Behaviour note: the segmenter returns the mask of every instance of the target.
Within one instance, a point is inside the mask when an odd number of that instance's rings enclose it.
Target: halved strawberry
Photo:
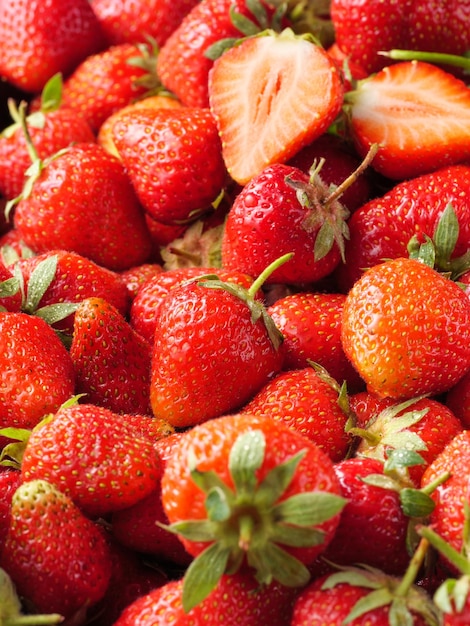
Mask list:
[[[464,82],[445,71],[427,62],[406,61],[385,68],[371,77],[360,82],[357,88],[346,97],[351,102],[350,117],[351,133],[359,153],[365,155],[372,144],[380,144],[380,148],[372,164],[375,169],[389,178],[400,180],[431,172],[445,165],[455,164],[470,159],[470,91]]]
[[[286,29],[280,34],[267,30],[264,35],[246,39],[224,53],[214,64],[209,76],[209,96],[211,109],[216,119],[223,146],[223,156],[229,173],[236,182],[244,184],[263,170],[267,166],[277,162],[285,162],[302,148],[324,133],[337,116],[342,106],[344,92],[340,76],[335,64],[322,47],[318,46],[307,36],[296,36],[291,29]]]

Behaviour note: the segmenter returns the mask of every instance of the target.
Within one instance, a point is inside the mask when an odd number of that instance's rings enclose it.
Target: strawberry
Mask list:
[[[217,267],[192,267],[180,268],[159,273],[147,281],[138,291],[131,305],[130,316],[130,322],[132,327],[151,344],[153,343],[157,321],[158,307],[171,290],[181,285],[186,281],[199,277],[216,274],[223,280],[240,285],[248,289],[254,281],[251,277],[240,272],[233,272]]]
[[[346,295],[337,293],[298,292],[286,295],[269,306],[268,311],[285,339],[283,343],[285,354],[284,365],[285,369],[294,369],[306,367],[309,362],[314,362],[322,366],[340,384],[345,381],[350,392],[359,390],[363,388],[363,382],[344,353],[341,341],[342,312]]]
[[[193,280],[171,290],[159,305],[153,346],[150,400],[154,415],[162,417],[176,427],[190,426],[241,407],[271,378],[281,370],[283,358],[282,337],[256,295],[265,277],[274,268],[275,263],[247,289],[235,283],[223,282],[216,276]]]
[[[470,428],[470,372],[467,372],[447,393],[445,397],[445,404],[460,421],[466,429]]]
[[[102,36],[100,26],[90,3],[86,0],[72,0],[65,3],[61,0],[53,0],[47,4],[39,0],[33,0],[26,5],[16,0],[3,0],[0,21],[0,47],[2,51],[0,62],[0,76],[26,92],[35,93],[40,92],[48,80],[56,73],[68,74],[85,58],[102,47]]]
[[[330,457],[332,461],[337,462],[345,457],[350,443],[350,438],[346,432],[347,412],[342,408],[338,392],[332,385],[311,367],[306,367],[301,369],[280,373],[267,383],[240,412],[256,415],[268,416],[277,421],[282,422],[311,440]]]
[[[301,149],[323,134],[339,114],[343,101],[343,88],[339,74],[334,63],[322,47],[313,43],[308,37],[297,36],[289,29],[285,29],[280,35],[270,30],[263,36],[247,38],[238,45],[226,51],[214,64],[209,77],[209,96],[211,109],[216,119],[222,142],[224,159],[229,173],[238,184],[245,184],[269,165],[286,161]]]
[[[208,76],[214,62],[213,57],[218,55],[210,53],[211,48],[220,44],[232,43],[247,32],[254,33],[267,27],[272,16],[275,22],[274,9],[264,2],[249,3],[243,0],[204,0],[196,4],[182,20],[180,24],[170,35],[161,47],[157,61],[157,72],[164,87],[174,94],[185,106],[207,108],[209,104],[208,85]]]
[[[177,28],[184,17],[192,8],[196,4],[196,0],[181,0],[177,3],[173,2],[169,4],[167,0],[93,0],[93,10],[100,24],[101,29],[109,44],[134,43],[141,43],[149,37],[153,38],[159,46],[162,46],[170,34]]]
[[[60,613],[65,619],[95,604],[104,596],[110,579],[111,561],[107,544],[102,532],[94,522],[88,519],[70,499],[56,487],[43,480],[31,480],[19,486],[12,499],[11,520],[3,551],[0,557],[0,564],[10,575],[18,590],[33,606],[36,611]]]
[[[89,404],[72,404],[62,408],[32,431],[25,448],[21,466],[23,481],[38,479],[46,480],[60,488],[88,516],[97,517],[132,505],[153,491],[161,471],[159,461],[150,439],[139,434],[133,426],[120,416],[107,409]]]
[[[125,285],[126,285],[130,302],[133,301],[141,287],[150,279],[157,275],[161,274],[164,270],[160,264],[156,263],[145,263],[121,272],[120,276]]]
[[[117,413],[150,413],[149,395],[150,391],[150,371],[151,353],[147,342],[135,332],[126,319],[115,307],[102,298],[90,297],[83,300],[78,306],[75,313],[72,342],[70,348],[70,355],[76,374],[76,391],[86,395],[87,402],[108,408]]]
[[[82,143],[74,145],[42,166],[28,193],[23,193],[15,208],[14,225],[26,244],[37,253],[58,249],[73,251],[111,270],[123,270],[147,260],[151,250],[150,236],[146,227],[141,206],[136,197],[130,181],[122,165],[117,158],[110,155],[99,145],[90,143]]]
[[[465,254],[470,246],[470,204],[467,199],[470,192],[470,167],[466,165],[455,165],[442,168],[428,174],[395,184],[383,195],[370,201],[354,212],[348,222],[349,238],[345,243],[345,251],[346,263],[338,267],[337,274],[338,284],[342,291],[348,291],[365,270],[387,259],[408,256],[408,245],[415,235],[420,243],[429,238],[434,241],[436,249],[436,266],[445,271],[453,270],[452,264]],[[455,239],[451,239],[450,234],[456,233]]]
[[[187,550],[195,557],[185,574],[182,602],[186,611],[200,603],[216,586],[223,573],[246,572],[256,577],[258,584],[268,584],[275,580],[288,587],[302,586],[309,580],[308,564],[324,551],[334,534],[344,502],[338,495],[338,486],[331,460],[316,445],[288,427],[265,416],[231,414],[207,421],[194,427],[183,435],[171,458],[166,463],[162,480],[162,502],[173,531],[179,535]]]
[[[2,467],[0,470],[0,554],[1,554],[8,530],[10,524],[11,504],[13,496],[22,481],[21,473],[18,470],[10,468]]]
[[[57,410],[75,392],[75,375],[71,358],[66,349],[49,325],[43,319],[20,312],[0,312],[0,359],[3,383],[0,390],[0,401],[2,408],[0,420],[0,427],[32,428],[41,420],[44,415]]]
[[[342,337],[343,349],[365,381],[370,391],[382,397],[405,399],[421,394],[438,394],[451,388],[465,373],[470,367],[470,303],[468,297],[459,286],[424,263],[415,259],[399,258],[387,261],[372,268],[358,280],[347,295],[343,311]]]
[[[430,63],[414,61],[405,61],[385,68],[371,77],[359,82],[357,88],[348,94],[350,133],[359,154],[365,155],[372,144],[378,143],[380,147],[371,165],[382,175],[395,180],[409,179],[435,170],[446,165],[456,164],[470,159],[470,92],[465,83],[451,74]]]
[[[370,0],[366,3],[355,0],[332,0],[330,10],[335,32],[336,42],[342,51],[354,62],[365,68],[368,73],[375,72],[391,61],[378,53],[396,48],[442,52],[450,54],[462,55],[470,48],[470,42],[468,28],[468,20],[470,16],[469,7],[456,0],[443,2],[427,0],[392,0],[385,6],[381,0]]]
[[[141,97],[158,84],[155,72],[155,53],[145,44],[122,43],[118,45],[114,45],[94,54],[86,57],[64,81],[61,106],[71,108],[88,122],[91,128],[96,132],[107,118],[122,107]]]
[[[143,207],[153,219],[169,224],[192,220],[197,213],[207,208],[221,192],[226,180],[226,172],[215,122],[209,109],[182,107],[178,108],[140,108],[122,115],[114,124],[112,131],[114,143]]]

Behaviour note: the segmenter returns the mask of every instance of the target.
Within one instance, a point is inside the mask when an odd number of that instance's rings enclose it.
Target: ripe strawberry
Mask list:
[[[332,0],[330,10],[335,32],[336,42],[342,51],[354,62],[365,68],[368,73],[375,72],[390,62],[386,57],[379,55],[379,51],[387,51],[395,48],[440,52],[459,55],[463,55],[470,47],[468,24],[470,9],[467,4],[454,0],[444,2],[428,0],[392,0],[385,5],[379,0],[371,0],[364,2],[353,0]]]
[[[90,517],[98,517],[132,505],[153,491],[161,472],[159,461],[151,441],[138,433],[134,427],[126,421],[125,417],[118,415],[107,409],[90,404],[76,405],[62,407],[52,418],[44,421],[30,434],[20,467],[24,481],[39,479],[46,480],[59,488],[73,500],[80,510]]]
[[[338,392],[331,384],[311,367],[307,367],[280,373],[267,383],[240,412],[256,415],[268,416],[277,421],[282,422],[303,435],[313,442],[327,454],[332,461],[337,462],[345,458],[350,442],[350,438],[346,432],[347,414],[342,408]]]
[[[183,606],[187,611],[203,600],[216,586],[223,572],[243,571],[256,577],[258,584],[268,584],[274,580],[293,588],[304,585],[309,580],[309,573],[305,566],[323,552],[334,534],[344,502],[338,495],[338,486],[332,462],[316,445],[288,427],[265,416],[232,414],[217,418],[196,426],[183,435],[171,458],[166,463],[162,480],[162,502],[173,531],[178,533],[186,548],[195,558],[186,572],[183,594]]]
[[[310,361],[321,365],[340,384],[346,381],[349,392],[358,391],[363,388],[363,382],[344,353],[341,341],[342,316],[345,294],[331,293],[300,292],[291,294],[281,298],[268,307],[268,312],[281,332],[284,338],[283,346],[285,352],[284,369],[294,369],[306,367]]]
[[[226,182],[226,172],[221,152],[221,146],[215,122],[208,109],[182,107],[178,108],[140,108],[120,116],[113,126],[112,130],[114,143],[143,207],[153,219],[170,224],[193,219],[198,212],[205,209],[216,199]]]
[[[162,417],[176,427],[190,426],[234,410],[246,403],[268,380],[281,370],[283,358],[280,333],[256,296],[264,275],[247,289],[233,283],[225,283],[216,277],[201,280],[195,279],[171,290],[159,305],[153,348],[150,399],[154,415]]]
[[[10,523],[11,505],[13,496],[22,481],[21,473],[15,469],[5,467],[1,467],[0,472],[0,554],[1,554],[7,535]]]
[[[149,37],[153,38],[159,46],[162,46],[168,37],[179,25],[183,18],[192,8],[196,4],[196,0],[180,0],[176,3],[165,0],[93,0],[93,10],[100,24],[103,33],[109,45],[125,43],[141,43]]]
[[[37,253],[58,249],[73,251],[111,270],[124,270],[147,260],[151,250],[150,236],[146,227],[141,206],[136,197],[130,181],[121,163],[97,144],[83,143],[74,145],[45,164],[33,183],[29,195],[24,193],[15,208],[14,224],[24,242]]]
[[[382,397],[401,399],[412,398],[420,394],[437,394],[451,388],[465,373],[470,367],[470,303],[467,296],[459,286],[420,261],[412,259],[398,258],[377,265],[364,274],[355,284],[347,295],[343,311],[342,337],[343,349],[365,381],[371,391]]]
[[[466,165],[454,165],[396,184],[382,196],[370,201],[354,212],[348,222],[349,238],[345,243],[345,251],[346,263],[338,267],[337,278],[340,289],[347,292],[365,270],[385,260],[408,255],[408,244],[415,235],[422,243],[428,236],[436,243],[437,266],[446,272],[453,268],[443,263],[451,263],[466,253],[470,245],[470,204],[468,200],[470,192],[470,167]],[[455,242],[450,240],[449,234],[457,231]],[[457,221],[457,227],[446,220],[450,218]],[[443,238],[438,229],[442,219],[441,229]],[[448,206],[453,208],[454,218]]]
[[[101,530],[94,522],[85,517],[69,497],[44,480],[33,480],[22,483],[16,491],[12,499],[11,520],[3,551],[0,557],[0,564],[10,575],[20,594],[24,597],[40,612],[54,612],[69,618],[98,602],[104,595],[110,580],[111,562],[108,546]]]
[[[209,77],[209,89],[210,107],[216,119],[222,142],[224,159],[229,173],[238,184],[245,184],[269,165],[286,161],[301,149],[322,135],[339,114],[343,101],[343,89],[340,77],[335,65],[324,49],[305,37],[296,36],[289,28],[279,34],[269,31],[265,36],[246,38],[240,44],[226,51],[214,64]]]
[[[133,101],[141,97],[158,84],[155,72],[156,57],[154,52],[145,44],[124,43],[111,46],[95,54],[86,57],[64,81],[61,106],[71,108],[88,122],[92,129],[97,132],[104,121],[112,114]]]
[[[254,281],[251,277],[240,272],[226,270],[222,268],[208,267],[186,267],[162,272],[149,279],[139,290],[131,304],[130,321],[132,327],[151,344],[153,343],[158,316],[158,307],[171,290],[182,285],[185,281],[204,276],[217,274],[223,280],[237,284],[248,289]]]
[[[0,312],[0,363],[3,383],[0,388],[0,401],[2,408],[0,419],[0,427],[32,428],[48,413],[56,411],[61,405],[73,395],[75,388],[75,376],[72,361],[66,349],[49,325],[43,319],[20,312]]]
[[[156,263],[145,263],[121,272],[120,276],[127,288],[130,302],[133,301],[141,287],[150,279],[157,275],[161,274],[164,270],[160,264]]]
[[[2,51],[0,62],[0,76],[26,92],[39,93],[50,78],[59,71],[66,76],[86,57],[102,47],[102,36],[100,26],[90,3],[86,0],[72,0],[65,3],[61,0],[53,0],[46,4],[40,0],[33,0],[26,4],[13,0],[3,0],[0,21],[0,47]]]
[[[117,413],[137,413],[150,414],[150,373],[151,353],[147,342],[135,332],[126,319],[115,307],[102,298],[90,297],[79,303],[74,316],[74,324],[70,355],[76,374],[76,393],[84,393],[88,403],[105,407]]]
[[[350,128],[350,133],[360,155],[365,155],[372,144],[380,144],[379,151],[371,164],[381,174],[391,179],[400,180],[412,178],[446,166],[470,160],[470,91],[464,82],[434,65],[424,62],[406,61],[385,68],[371,77],[360,82],[355,91],[348,93]]]

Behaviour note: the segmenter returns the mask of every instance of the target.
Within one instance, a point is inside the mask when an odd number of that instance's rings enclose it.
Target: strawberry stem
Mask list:
[[[27,125],[25,112],[26,113],[27,104],[25,101],[21,101],[18,108],[13,98],[8,98],[8,110],[13,120],[19,124],[25,137],[28,153],[33,163],[39,160],[39,156],[35,148]]]
[[[253,299],[258,290],[262,287],[264,283],[271,274],[282,265],[288,261],[293,257],[294,253],[288,253],[278,258],[265,268],[261,274],[255,279],[248,290],[248,295]]]
[[[340,197],[358,178],[370,164],[377,153],[380,144],[372,144],[369,149],[365,157],[358,167],[338,186],[333,191],[326,199],[324,205],[328,206]]]
[[[421,51],[398,49],[394,49],[387,51],[380,51],[378,54],[392,59],[405,61],[414,60],[423,61],[436,64],[444,64],[462,68],[468,72],[470,72],[470,57],[455,55],[451,54],[425,51]]]
[[[429,541],[425,538],[421,538],[417,548],[410,561],[407,569],[395,591],[395,595],[399,597],[405,597],[407,594],[410,588],[414,583],[429,548]]]

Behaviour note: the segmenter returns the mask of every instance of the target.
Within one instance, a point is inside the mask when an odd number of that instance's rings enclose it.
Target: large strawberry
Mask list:
[[[427,393],[436,394],[450,389],[465,373],[470,367],[470,301],[462,289],[455,283],[420,261],[406,258],[400,258],[387,261],[372,268],[358,280],[347,295],[343,311],[342,340],[344,350],[371,390],[378,395],[404,399]]]
[[[36,611],[47,612],[53,611],[69,618],[97,603],[105,594],[111,576],[111,561],[108,546],[100,528],[83,514],[70,498],[61,492],[58,488],[43,480],[33,480],[22,483],[12,498],[11,519],[4,547],[0,557],[0,564],[10,575],[22,596],[30,602]]]
[[[269,584],[273,579],[289,587],[303,586],[309,579],[308,565],[324,551],[334,534],[344,502],[340,497],[332,462],[317,446],[285,425],[263,416],[233,414],[213,419],[196,426],[183,435],[171,458],[166,463],[162,481],[162,501],[173,531],[179,534],[187,550],[196,557],[186,571],[182,605],[188,610],[199,603],[215,586],[223,573],[233,573],[238,570],[250,572],[261,583]]]
[[[247,38],[238,45],[226,51],[214,64],[209,77],[209,96],[211,109],[216,119],[222,141],[223,153],[228,172],[237,183],[245,184],[270,164],[286,161],[302,148],[324,133],[339,114],[343,101],[343,88],[340,76],[334,63],[322,47],[314,43],[307,37],[296,36],[290,29],[286,29],[280,34],[268,30],[263,36]]]
[[[0,58],[0,76],[27,92],[36,93],[40,92],[48,80],[58,72],[68,75],[79,62],[102,47],[103,41],[99,23],[88,0],[55,0],[45,3],[41,0],[33,0],[25,4],[16,0],[3,0],[0,21],[0,47],[2,51]]]

